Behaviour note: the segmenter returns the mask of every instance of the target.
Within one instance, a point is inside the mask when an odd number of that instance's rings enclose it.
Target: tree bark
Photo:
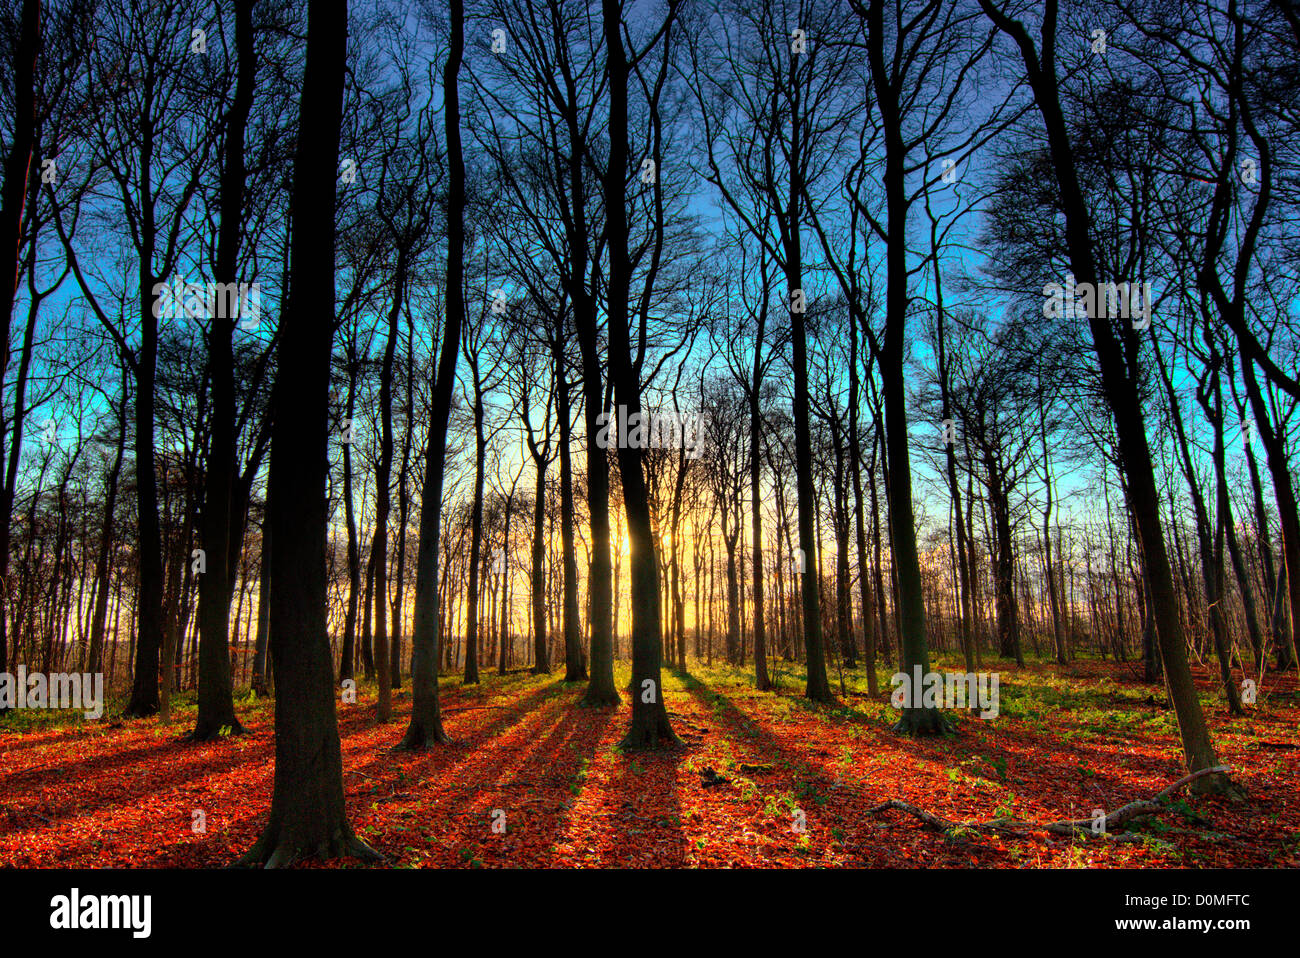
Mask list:
[[[301,857],[351,855],[370,861],[384,860],[355,836],[347,820],[327,625],[327,540],[328,404],[330,358],[334,327],[334,283],[321,281],[334,273],[336,183],[348,22],[346,0],[318,0],[309,7],[307,52],[291,211],[293,280],[281,323],[272,433],[270,493],[277,505],[271,516],[277,546],[272,555],[271,653],[276,677],[276,763],[270,818],[265,830],[239,864],[289,865]]]
[[[1107,318],[1089,315],[1089,325],[1099,363],[1105,396],[1114,418],[1121,462],[1127,479],[1128,495],[1142,543],[1143,559],[1151,587],[1156,632],[1170,696],[1178,720],[1187,766],[1192,773],[1219,765],[1188,665],[1184,634],[1177,606],[1171,568],[1161,524],[1153,464],[1137,385],[1128,375],[1123,354]],[[1098,274],[1092,250],[1090,215],[1078,180],[1073,147],[1060,105],[1055,68],[1057,0],[1047,0],[1042,31],[1043,47],[1041,61],[1023,24],[1008,17],[989,0],[980,0],[981,7],[998,28],[1017,43],[1037,106],[1043,118],[1065,218],[1066,247],[1077,284],[1097,285]],[[1196,780],[1192,790],[1200,792],[1223,792],[1235,789],[1226,775],[1214,774]]]
[[[561,553],[563,573],[563,627],[565,658],[565,682],[580,681],[588,677],[581,644],[581,626],[579,616],[578,577],[574,530],[576,521],[572,479],[570,386],[564,367],[564,350],[562,337],[556,336],[552,344],[553,360],[556,370],[557,392],[556,407],[560,425],[559,441],[561,515]]]
[[[380,456],[376,466],[376,505],[375,528],[372,550],[375,577],[374,598],[375,633],[374,638],[375,665],[378,678],[377,720],[381,723],[390,721],[393,679],[387,623],[388,605],[388,520],[391,508],[389,492],[394,452],[392,413],[392,381],[400,317],[403,306],[407,277],[407,247],[400,245],[394,276],[394,296],[387,315],[387,337],[381,364],[379,397],[381,420]],[[400,630],[400,622],[394,622],[394,632]]]
[[[810,422],[807,347],[806,300],[802,286],[801,232],[803,191],[800,128],[807,121],[800,113],[792,66],[792,124],[788,206],[780,219],[784,254],[784,269],[792,334],[793,385],[793,412],[795,437],[798,539],[802,562],[802,626],[806,655],[807,678],[805,694],[811,701],[834,703],[827,675],[818,577],[819,547],[814,531],[817,499],[812,473],[813,458]]]
[[[32,186],[32,160],[37,148],[36,113],[36,65],[41,47],[41,5],[39,0],[23,0],[16,41],[12,48],[13,125],[0,188],[0,236],[5,252],[0,271],[0,379],[8,368],[11,350],[11,326],[25,238],[24,224],[29,190]],[[21,439],[18,426],[22,418],[22,406],[16,405],[13,447],[8,470],[0,484],[3,488],[0,516],[0,581],[8,582],[14,473]],[[7,614],[0,610],[0,674],[9,670],[8,630]],[[3,434],[0,432],[0,465],[4,464]]]
[[[901,671],[910,676],[918,666],[924,676],[931,670],[925,632],[925,611],[913,508],[903,363],[908,303],[907,230],[908,201],[905,191],[906,154],[897,86],[887,69],[884,57],[884,5],[882,0],[873,0],[868,11],[868,47],[872,84],[881,110],[886,156],[883,182],[887,214],[886,266],[887,276],[885,334],[880,358],[888,464],[886,478],[893,563],[897,581],[897,617],[901,650]],[[939,710],[915,704],[922,699],[917,688],[895,729],[908,734],[929,735],[941,733],[946,727]]]
[[[631,443],[619,443],[618,458],[628,532],[631,570],[632,723],[620,746],[626,749],[655,748],[665,744],[680,744],[666,713],[661,674],[662,650],[657,557],[643,464],[643,449]],[[631,269],[628,247],[627,204],[625,190],[628,162],[628,123],[627,96],[629,69],[622,39],[622,5],[620,0],[601,0],[609,90],[609,153],[604,185],[609,267],[607,315],[610,376],[621,413],[641,417],[641,388],[632,360],[628,315]],[[593,684],[598,670],[593,639]],[[587,441],[595,447],[591,433]]]
[[[464,316],[465,171],[460,124],[460,102],[458,79],[464,55],[464,0],[449,0],[450,28],[449,51],[443,74],[445,135],[449,170],[447,226],[448,254],[445,286],[446,316],[441,352],[433,392],[425,454],[426,464],[421,508],[412,645],[412,718],[398,748],[419,749],[450,741],[442,727],[438,688],[439,621],[438,616],[438,563],[447,430]]]
[[[244,732],[235,713],[228,643],[233,569],[230,553],[233,490],[236,468],[236,423],[233,339],[236,318],[218,307],[210,319],[209,354],[212,412],[202,520],[202,547],[207,555],[206,571],[199,577],[199,633],[198,706],[196,724],[189,736],[192,741],[213,741],[225,730],[232,734]],[[256,68],[252,0],[235,2],[237,75],[233,100],[226,121],[225,153],[220,186],[220,220],[214,277],[218,283],[236,284],[246,173],[244,155],[246,126],[252,107]]]

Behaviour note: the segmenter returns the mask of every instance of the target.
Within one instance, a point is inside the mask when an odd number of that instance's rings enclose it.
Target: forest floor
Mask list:
[[[348,814],[358,834],[400,867],[1294,867],[1300,864],[1300,703],[1295,674],[1268,673],[1246,718],[1230,719],[1207,669],[1198,671],[1202,700],[1221,761],[1249,796],[1242,803],[1177,794],[1161,813],[1129,823],[1126,839],[1035,835],[1027,837],[929,829],[910,814],[872,808],[896,798],[952,821],[984,821],[1004,816],[1041,823],[1078,818],[1151,796],[1184,775],[1177,728],[1162,687],[1142,684],[1133,664],[1081,660],[1068,666],[985,663],[1000,673],[1000,714],[992,720],[951,712],[958,734],[914,741],[894,734],[887,671],[880,670],[881,695],[871,700],[862,669],[847,674],[840,706],[815,706],[803,698],[802,674],[783,664],[777,693],[757,693],[749,670],[691,665],[689,676],[665,670],[665,698],[683,748],[625,754],[618,749],[630,709],[592,710],[579,707],[583,683],[565,685],[557,677],[486,673],[482,687],[464,687],[455,676],[442,678],[444,724],[454,744],[421,754],[391,752],[410,713],[410,687],[398,690],[391,724],[374,722],[374,688],[361,684],[357,704],[339,707]],[[274,746],[272,703],[240,698],[238,712],[251,733],[203,745],[179,741],[195,716],[192,695],[182,696],[171,723],[22,715],[0,721],[0,867],[220,867],[250,847],[265,820],[272,789]],[[934,669],[962,669],[951,660]]]

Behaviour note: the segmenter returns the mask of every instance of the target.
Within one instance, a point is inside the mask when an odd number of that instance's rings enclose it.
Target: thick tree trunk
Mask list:
[[[354,836],[346,816],[327,624],[327,575],[326,571],[329,373],[334,324],[334,283],[319,281],[334,272],[335,198],[347,26],[347,0],[320,0],[309,7],[308,41],[292,202],[292,285],[282,318],[274,396],[270,489],[277,506],[271,515],[276,547],[272,555],[271,653],[276,677],[276,761],[270,819],[260,838],[239,863],[285,866],[304,856],[352,855],[368,860],[384,860]]]
[[[643,449],[630,443],[619,445],[618,457],[628,531],[631,572],[632,723],[621,745],[625,749],[656,748],[663,744],[681,744],[670,724],[665,705],[661,673],[662,655],[657,553],[643,466]],[[617,0],[603,0],[601,5],[606,49],[606,67],[609,83],[609,153],[604,185],[609,261],[608,316],[610,375],[621,414],[641,416],[641,388],[632,359],[628,312],[631,275],[625,190],[628,162],[628,127],[627,96],[629,70],[622,38],[622,4]],[[598,672],[593,639],[593,685]]]
[[[918,667],[923,675],[930,673],[930,666],[925,631],[925,612],[913,509],[903,364],[908,304],[907,229],[908,201],[905,192],[906,155],[896,81],[887,70],[884,57],[883,0],[873,0],[868,12],[868,48],[873,87],[879,102],[885,137],[885,166],[883,183],[887,213],[885,334],[881,357],[881,376],[884,405],[887,491],[894,574],[897,582],[896,614],[901,648],[901,671],[911,676]],[[920,689],[915,689],[896,729],[909,734],[927,735],[941,733],[946,726],[938,709],[922,707]]]
[[[155,381],[158,345],[158,327],[150,294],[155,281],[149,265],[142,261],[140,271],[141,344],[136,361],[135,443],[139,574],[137,630],[133,684],[130,698],[123,714],[127,717],[147,717],[159,710],[159,672],[164,630],[163,613],[164,582],[161,529],[158,509],[154,435],[155,415]]]
[[[33,182],[31,166],[37,143],[36,118],[36,65],[41,47],[41,5],[39,0],[23,0],[16,39],[12,47],[12,99],[13,119],[10,142],[3,169],[3,181],[0,185],[0,237],[4,250],[0,266],[0,383],[8,368],[11,351],[11,326],[20,268],[28,194]],[[16,403],[13,445],[8,467],[0,483],[3,488],[0,516],[0,581],[8,581],[14,482],[21,440],[20,431],[23,409]],[[7,613],[0,608],[0,673],[8,671],[10,665]],[[0,431],[0,465],[4,465],[3,435]]]
[[[793,411],[796,452],[797,521],[801,567],[802,628],[806,653],[807,678],[805,696],[814,701],[831,704],[834,700],[827,677],[818,574],[820,552],[814,529],[817,506],[817,495],[812,476],[813,457],[810,425],[806,319],[802,302],[795,306],[795,290],[802,297],[801,256],[799,230],[802,189],[797,156],[790,164],[791,188],[785,240],[785,276],[788,288],[793,350]],[[791,138],[798,152],[798,130]],[[793,119],[797,127],[801,119],[796,115]]]

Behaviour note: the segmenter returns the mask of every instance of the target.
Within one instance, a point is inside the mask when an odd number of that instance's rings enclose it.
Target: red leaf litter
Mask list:
[[[1202,799],[1180,791],[1160,814],[1129,824],[1126,839],[934,831],[911,816],[872,808],[897,798],[956,823],[1007,817],[1036,823],[1083,817],[1152,795],[1185,774],[1176,726],[1159,687],[1141,685],[1125,664],[1082,662],[1069,666],[1002,669],[1002,714],[988,722],[962,713],[957,736],[912,741],[892,733],[887,681],[876,701],[852,684],[840,707],[812,706],[801,697],[798,676],[785,674],[778,693],[757,693],[741,669],[694,669],[693,677],[665,673],[665,697],[683,747],[655,752],[619,752],[629,709],[593,710],[578,706],[583,689],[545,676],[490,676],[482,689],[444,680],[444,722],[454,744],[419,754],[392,752],[409,714],[409,690],[398,691],[392,723],[375,724],[372,689],[339,710],[348,814],[357,834],[400,867],[1292,867],[1300,865],[1300,739],[1295,675],[1268,675],[1246,718],[1229,719],[1208,673],[1197,675],[1215,744],[1247,799]],[[253,733],[208,744],[183,744],[193,706],[180,708],[171,722],[102,720],[22,733],[0,727],[0,867],[222,867],[255,842],[270,804],[274,756],[272,706],[241,701],[238,712]],[[304,862],[309,867],[356,867],[354,861]]]

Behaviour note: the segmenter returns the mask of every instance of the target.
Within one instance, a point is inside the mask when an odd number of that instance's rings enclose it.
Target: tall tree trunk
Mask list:
[[[1170,562],[1161,525],[1154,471],[1137,384],[1130,378],[1120,344],[1116,339],[1109,318],[1089,315],[1089,325],[1100,367],[1103,389],[1116,429],[1120,458],[1127,480],[1129,500],[1141,539],[1144,564],[1151,586],[1156,631],[1170,696],[1177,717],[1188,769],[1193,772],[1217,766],[1218,762],[1188,664],[1184,633],[1178,610]],[[1020,51],[1035,100],[1044,121],[1051,159],[1058,183],[1065,219],[1066,247],[1076,283],[1094,288],[1099,278],[1091,243],[1091,219],[1077,174],[1073,147],[1060,103],[1055,68],[1057,1],[1047,0],[1042,31],[1044,48],[1041,61],[1023,24],[1008,17],[989,0],[980,0],[980,5],[1001,31],[1014,39]],[[1196,793],[1235,791],[1226,775],[1218,774],[1198,778],[1191,786]]]
[[[485,482],[485,467],[486,451],[483,425],[484,411],[481,386],[476,372],[474,376],[474,405],[475,453],[476,459],[471,509],[471,540],[467,597],[465,669],[463,680],[464,684],[476,684],[480,682],[478,663],[479,629],[480,623],[480,586],[481,582],[483,526],[483,501]]]
[[[263,512],[260,565],[258,585],[258,610],[252,673],[250,683],[255,694],[264,697],[269,691],[267,654],[269,649],[270,619],[271,552],[272,546],[270,516],[271,502],[268,494]]]
[[[727,663],[736,666],[740,661],[740,635],[737,558],[737,542],[739,534],[738,528],[728,529],[726,519],[728,512],[724,510],[723,515],[724,521],[723,534],[727,558],[726,571],[727,621],[726,649]],[[738,525],[741,519],[737,514],[734,521]]]
[[[834,485],[832,507],[836,549],[836,601],[837,631],[839,635],[842,668],[856,669],[856,643],[853,628],[849,560],[850,540],[848,453],[844,450],[841,426],[836,420],[831,426],[835,463],[833,481]]]
[[[756,688],[762,692],[773,687],[768,672],[763,551],[761,479],[762,463],[761,454],[762,420],[760,394],[763,376],[761,353],[767,313],[767,297],[764,298],[755,335],[753,376],[749,388],[749,465],[752,550],[753,628]],[[685,666],[684,642],[682,637],[680,647],[683,670]],[[683,628],[680,609],[678,616],[679,633]]]
[[[862,473],[864,469],[859,422],[861,388],[858,352],[859,348],[858,317],[851,316],[850,325],[849,455],[854,504],[856,551],[864,644],[864,664],[868,681],[868,695],[873,698],[879,693],[878,678],[876,674],[877,635],[872,584],[872,572],[868,560],[864,497],[862,485]]]
[[[449,0],[450,26],[449,51],[443,74],[445,135],[449,170],[447,223],[448,253],[445,287],[446,318],[431,405],[431,416],[425,453],[426,464],[421,507],[412,644],[412,711],[410,723],[398,748],[419,749],[449,740],[442,726],[438,689],[439,614],[438,561],[447,431],[464,315],[465,196],[466,182],[461,133],[458,79],[464,53],[464,0]]]
[[[374,597],[375,632],[373,644],[378,683],[377,721],[384,723],[390,720],[393,679],[387,623],[388,606],[388,558],[387,554],[388,522],[391,506],[389,493],[394,451],[392,412],[392,380],[399,326],[407,279],[407,247],[403,245],[399,248],[394,277],[394,296],[387,315],[387,338],[381,364],[379,397],[381,421],[380,455],[376,467],[376,510],[372,557],[375,578]],[[394,631],[400,631],[400,622],[394,622]]]
[[[164,630],[164,575],[162,557],[162,537],[157,498],[158,488],[155,455],[155,384],[158,347],[158,322],[149,293],[155,282],[149,263],[142,257],[139,271],[141,328],[141,344],[135,362],[136,383],[135,442],[139,576],[137,630],[133,684],[130,698],[123,714],[127,717],[147,717],[159,710],[159,672]]]
[[[549,674],[550,668],[548,653],[544,564],[545,554],[545,512],[547,463],[544,459],[535,458],[536,474],[530,583],[534,640],[534,662],[531,672],[536,675]],[[566,409],[561,415],[567,415]]]
[[[565,682],[579,681],[588,677],[581,642],[581,628],[579,616],[578,577],[574,530],[576,521],[573,493],[571,454],[571,411],[569,403],[570,387],[565,370],[563,338],[557,335],[552,345],[553,359],[556,370],[557,391],[556,407],[560,425],[559,437],[561,515],[561,543],[563,578],[563,627],[565,656]]]
[[[413,382],[414,378],[413,321],[408,321],[406,385],[406,428],[403,432],[402,447],[402,462],[398,479],[398,528],[394,594],[392,606],[392,629],[390,655],[391,675],[391,688],[400,688],[402,671],[401,658],[406,578],[407,527],[409,515],[409,505],[408,480],[413,429]]]
[[[601,427],[600,418],[604,403],[597,343],[595,307],[585,319],[583,310],[575,310],[583,361],[583,380],[586,434],[588,508],[590,523],[591,547],[588,583],[588,617],[590,652],[588,687],[582,700],[584,705],[595,707],[618,704],[620,700],[613,680],[613,601],[610,547],[608,456],[606,450],[599,447],[594,438]]]
[[[1041,431],[1044,473],[1045,500],[1042,531],[1044,554],[1044,563],[1053,627],[1053,644],[1056,662],[1061,665],[1067,664],[1068,660],[1065,644],[1061,590],[1058,586],[1056,571],[1057,562],[1052,559],[1052,541],[1050,527],[1054,503],[1054,487],[1048,450],[1046,421],[1044,414]]]
[[[631,443],[619,443],[618,458],[628,532],[631,571],[632,717],[629,730],[621,744],[625,749],[655,748],[663,744],[680,744],[666,712],[661,675],[662,656],[657,553],[643,465],[643,449]],[[639,375],[633,364],[629,326],[629,299],[631,276],[625,189],[629,152],[627,99],[629,68],[622,38],[622,5],[620,0],[601,0],[609,94],[609,153],[604,185],[609,265],[607,314],[610,376],[621,414],[642,417]],[[596,662],[593,635],[593,684],[599,668]]]
[[[1004,484],[1001,466],[991,455],[986,460],[989,477],[988,492],[997,545],[996,572],[996,606],[1000,653],[1003,657],[1014,658],[1019,667],[1024,667],[1023,651],[1019,627],[1019,610],[1015,592],[1015,566],[1014,545],[1010,521],[1009,493]]]
[[[12,46],[13,124],[0,187],[0,239],[5,250],[0,267],[0,383],[8,367],[11,350],[11,326],[25,235],[24,223],[29,190],[33,186],[32,161],[37,147],[36,114],[36,64],[41,48],[41,5],[39,0],[23,0],[16,41]],[[21,405],[16,405],[13,447],[9,466],[0,485],[3,489],[0,513],[0,582],[8,582],[14,476],[20,442]],[[9,669],[7,612],[0,607],[0,674]],[[3,434],[0,430],[0,467],[4,466]]]
[[[500,576],[501,601],[498,622],[498,649],[497,662],[499,675],[506,676],[512,657],[512,640],[510,634],[509,610],[510,582],[508,557],[510,548],[510,529],[513,512],[514,486],[510,495],[506,500],[502,550],[503,561]]]
[[[1261,440],[1265,447],[1266,462],[1273,485],[1281,532],[1284,569],[1278,569],[1276,590],[1287,594],[1291,611],[1291,630],[1278,628],[1277,623],[1285,621],[1285,615],[1274,615],[1275,632],[1278,636],[1278,668],[1294,668],[1298,660],[1297,651],[1300,644],[1296,631],[1300,626],[1300,547],[1300,518],[1288,459],[1282,437],[1273,426],[1251,362],[1243,359],[1241,367],[1247,395]]]
[[[1262,669],[1265,657],[1263,633],[1259,622],[1257,604],[1249,570],[1237,537],[1226,473],[1225,451],[1220,449],[1220,454],[1214,461],[1217,495],[1216,511],[1222,517],[1228,551],[1242,599],[1248,634],[1255,666]],[[1269,549],[1266,544],[1263,552],[1268,553]]]
[[[339,674],[339,682],[352,679],[354,675],[354,663],[356,658],[357,616],[361,593],[360,553],[352,483],[352,445],[350,436],[355,399],[356,363],[355,357],[349,355],[349,379],[346,403],[346,427],[343,444],[343,499],[347,537],[347,554],[348,593]],[[368,654],[364,666],[368,677],[372,667]]]
[[[113,552],[114,517],[116,510],[119,482],[127,438],[128,414],[128,379],[124,368],[122,380],[122,392],[119,416],[119,435],[113,463],[108,474],[99,547],[96,562],[96,577],[99,587],[96,591],[86,668],[93,672],[102,670],[102,652],[106,629],[111,569],[110,564]]]
[[[789,194],[782,225],[784,268],[792,333],[793,385],[793,413],[795,432],[795,460],[798,535],[802,566],[802,628],[806,654],[807,677],[805,695],[813,701],[830,703],[834,701],[827,675],[818,576],[820,552],[814,529],[817,509],[817,495],[812,476],[813,458],[810,422],[807,348],[806,299],[802,284],[801,222],[804,187],[802,178],[801,139],[806,118],[801,117],[792,61],[791,71],[792,103],[791,156],[789,162]]]
[[[1217,531],[1211,528],[1211,521],[1193,464],[1180,404],[1168,370],[1165,366],[1157,337],[1151,336],[1153,355],[1165,390],[1181,464],[1193,506],[1203,585],[1211,633],[1230,714],[1244,715],[1238,690],[1231,673],[1231,656],[1226,622],[1222,606],[1222,512],[1218,515]],[[1207,407],[1214,431],[1213,459],[1217,462],[1223,455],[1223,435],[1221,419]],[[1217,391],[1219,374],[1217,366],[1211,374]]]
[[[188,737],[194,741],[213,741],[225,730],[237,734],[244,730],[235,713],[228,644],[230,603],[234,568],[230,556],[233,485],[236,471],[236,423],[233,339],[236,317],[219,308],[212,311],[208,353],[212,411],[202,519],[202,546],[208,561],[199,582],[199,636],[198,707],[195,727]],[[256,70],[253,17],[254,0],[237,0],[235,32],[238,66],[234,96],[226,122],[225,152],[220,185],[220,221],[216,253],[215,278],[218,283],[236,284],[246,173],[244,157],[245,133],[252,106]]]
[[[973,617],[971,603],[971,582],[969,558],[970,545],[963,515],[963,504],[957,472],[956,449],[956,436],[945,435],[945,475],[952,504],[955,529],[959,595],[958,614],[958,628],[966,669],[973,674],[977,668],[973,635]],[[952,421],[950,372],[947,359],[946,320],[940,273],[936,267],[936,337],[942,420],[945,425]],[[936,226],[932,223],[932,246],[938,245],[934,240]]]
[[[885,166],[883,182],[887,214],[885,335],[880,359],[887,457],[886,479],[894,574],[898,583],[896,613],[900,639],[902,672],[911,678],[919,667],[922,676],[929,673],[930,667],[925,631],[925,612],[913,509],[903,364],[908,304],[907,227],[908,201],[905,191],[906,154],[896,78],[892,78],[884,63],[884,0],[873,0],[868,11],[868,47],[872,84],[880,106],[885,140]],[[896,729],[909,734],[927,735],[941,733],[946,726],[938,710],[921,706],[921,689],[914,689]]]
[[[578,309],[575,314],[583,360],[583,383],[586,433],[588,510],[590,524],[591,546],[588,586],[588,617],[590,652],[588,687],[582,700],[584,705],[595,707],[618,704],[620,700],[613,680],[613,600],[610,546],[608,454],[595,441],[604,404],[598,348],[595,308],[593,303],[590,312]]]
[[[334,283],[326,281],[334,273],[336,182],[348,21],[346,0],[318,0],[309,7],[307,52],[292,199],[292,281],[281,324],[275,387],[269,493],[277,505],[271,516],[276,547],[272,555],[271,651],[276,679],[276,761],[270,817],[264,832],[239,863],[284,866],[308,854],[323,858],[349,854],[368,860],[384,860],[355,836],[347,820],[327,624],[328,396],[334,321]]]

